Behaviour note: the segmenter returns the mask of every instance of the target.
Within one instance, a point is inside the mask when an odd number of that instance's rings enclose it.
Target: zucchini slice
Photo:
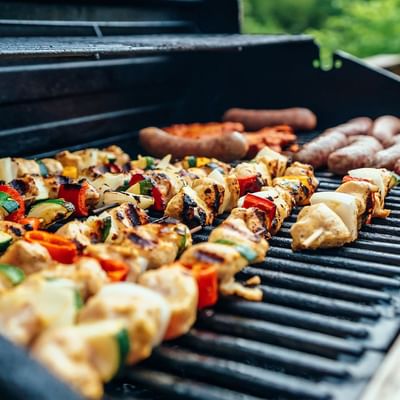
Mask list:
[[[117,374],[125,362],[130,349],[130,342],[128,332],[125,327],[125,323],[121,320],[107,320],[103,321],[84,323],[76,326],[77,331],[79,332],[80,336],[84,338],[89,348],[92,355],[92,361],[103,382],[108,382]]]
[[[73,204],[62,199],[49,199],[40,202],[33,205],[28,214],[28,217],[33,217],[38,218],[42,220],[42,229],[50,226],[56,222],[64,220],[71,216],[75,210],[75,208]]]
[[[8,280],[12,285],[13,286],[15,286],[21,283],[25,278],[25,274],[23,270],[17,267],[7,264],[0,264],[0,274]]]
[[[2,252],[6,250],[12,242],[12,236],[7,233],[3,232],[0,232],[0,252]]]

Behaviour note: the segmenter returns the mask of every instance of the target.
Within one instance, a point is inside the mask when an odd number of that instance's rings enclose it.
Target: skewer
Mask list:
[[[195,227],[190,230],[190,233],[193,234],[198,232],[202,230],[203,228],[204,227],[200,225],[196,227]]]
[[[323,234],[324,230],[323,228],[320,228],[315,231],[304,241],[304,245],[307,247],[315,240],[317,239]]]
[[[96,215],[100,214],[105,211],[109,209],[113,208],[119,205],[118,203],[110,203],[112,204],[108,204],[96,209],[94,209],[92,210],[92,214]]]

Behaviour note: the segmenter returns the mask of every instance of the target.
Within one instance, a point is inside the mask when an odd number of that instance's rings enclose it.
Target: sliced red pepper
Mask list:
[[[23,225],[24,225],[25,229],[30,230],[37,230],[39,229],[41,224],[41,220],[39,218],[31,217],[24,217],[26,218],[22,218],[19,222],[20,223]]]
[[[20,219],[24,217],[25,213],[25,205],[24,200],[20,193],[15,189],[11,187],[8,185],[0,185],[0,192],[3,192],[7,194],[13,200],[17,203],[18,203],[18,209],[6,216],[5,219],[9,221],[15,222],[19,222]]]
[[[238,178],[238,182],[240,187],[240,196],[242,196],[250,192],[256,192],[261,190],[262,186],[262,185],[257,175],[247,177],[243,178]]]
[[[129,272],[129,266],[125,263],[121,261],[109,259],[100,259],[99,261],[103,270],[105,271],[112,282],[117,282],[126,280],[127,276]]]
[[[152,209],[156,211],[164,211],[166,206],[165,201],[162,194],[159,189],[155,186],[154,185],[151,191],[152,196],[154,199],[154,204],[152,205]]]
[[[112,173],[120,173],[122,172],[122,168],[118,165],[114,163],[109,163],[107,164],[106,165],[107,169]]]
[[[245,196],[243,204],[244,209],[245,208],[249,208],[254,207],[264,211],[267,215],[268,219],[268,229],[270,229],[272,222],[275,217],[276,211],[276,206],[272,200],[266,199],[260,197],[249,193]]]
[[[61,184],[60,187],[58,197],[62,198],[66,201],[70,202],[74,205],[75,209],[75,214],[78,216],[88,216],[89,212],[86,203],[86,195],[88,188],[88,183],[85,181],[81,183],[71,183]]]
[[[24,239],[31,243],[37,243],[41,245],[47,249],[51,257],[56,261],[66,264],[71,264],[74,260],[77,255],[77,249],[75,244],[67,239],[59,235],[50,233],[44,231],[36,230],[25,232]]]
[[[218,299],[218,277],[216,268],[214,265],[205,263],[197,263],[193,265],[185,265],[186,268],[190,269],[197,282],[199,299],[198,297],[198,308],[200,309],[211,306],[215,305]]]
[[[137,183],[145,179],[145,177],[141,174],[140,173],[136,173],[132,175],[129,184],[129,186],[132,186]]]

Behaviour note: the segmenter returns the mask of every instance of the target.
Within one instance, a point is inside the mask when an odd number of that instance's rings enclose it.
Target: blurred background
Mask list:
[[[331,65],[331,55],[332,50],[340,49],[362,58],[366,58],[369,62],[391,69],[396,72],[400,73],[400,0],[243,0],[244,8],[244,33],[308,33],[315,36],[322,49],[321,58],[324,68],[329,69]]]

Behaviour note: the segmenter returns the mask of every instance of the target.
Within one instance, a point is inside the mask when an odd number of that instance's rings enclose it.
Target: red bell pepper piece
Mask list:
[[[163,196],[159,189],[155,186],[154,185],[151,191],[152,196],[154,199],[154,204],[152,205],[152,209],[154,209],[156,211],[164,211],[164,210],[166,206]]]
[[[106,165],[107,169],[112,173],[120,173],[122,172],[122,168],[118,165],[114,163],[109,163],[107,164]]]
[[[256,192],[261,190],[262,186],[262,185],[257,175],[247,177],[243,178],[238,178],[238,182],[240,187],[240,196],[242,196],[250,192]]]
[[[145,179],[145,178],[142,174],[138,173],[132,175],[130,180],[129,182],[129,186],[132,186],[137,183]]]
[[[37,243],[41,245],[47,249],[51,257],[56,261],[66,264],[71,264],[74,260],[77,255],[77,248],[75,244],[69,240],[59,235],[50,233],[44,231],[36,230],[25,232],[24,239],[31,243]]]
[[[276,206],[271,200],[265,199],[255,195],[251,194],[247,194],[244,199],[243,206],[245,208],[255,207],[266,212],[268,219],[268,230],[271,226],[272,221],[275,217],[276,211]]]
[[[103,270],[105,271],[112,282],[117,282],[126,280],[127,276],[129,272],[129,266],[125,263],[121,261],[109,259],[100,259],[99,261]]]
[[[196,280],[198,288],[198,308],[200,309],[211,306],[215,305],[218,299],[218,277],[216,268],[214,265],[205,263],[197,263],[193,265],[185,265],[186,268],[190,269],[193,275]]]
[[[11,200],[15,201],[18,205],[18,209],[6,216],[5,219],[9,221],[15,222],[19,222],[21,218],[23,218],[25,214],[25,205],[24,200],[20,193],[15,189],[8,185],[0,185],[0,192],[6,193],[8,195]]]
[[[58,197],[62,198],[66,201],[71,202],[75,207],[75,211],[76,215],[81,216],[88,216],[89,212],[86,203],[86,193],[88,189],[88,184],[85,180],[84,182],[75,184],[76,183],[71,183],[61,184],[59,192]]]

